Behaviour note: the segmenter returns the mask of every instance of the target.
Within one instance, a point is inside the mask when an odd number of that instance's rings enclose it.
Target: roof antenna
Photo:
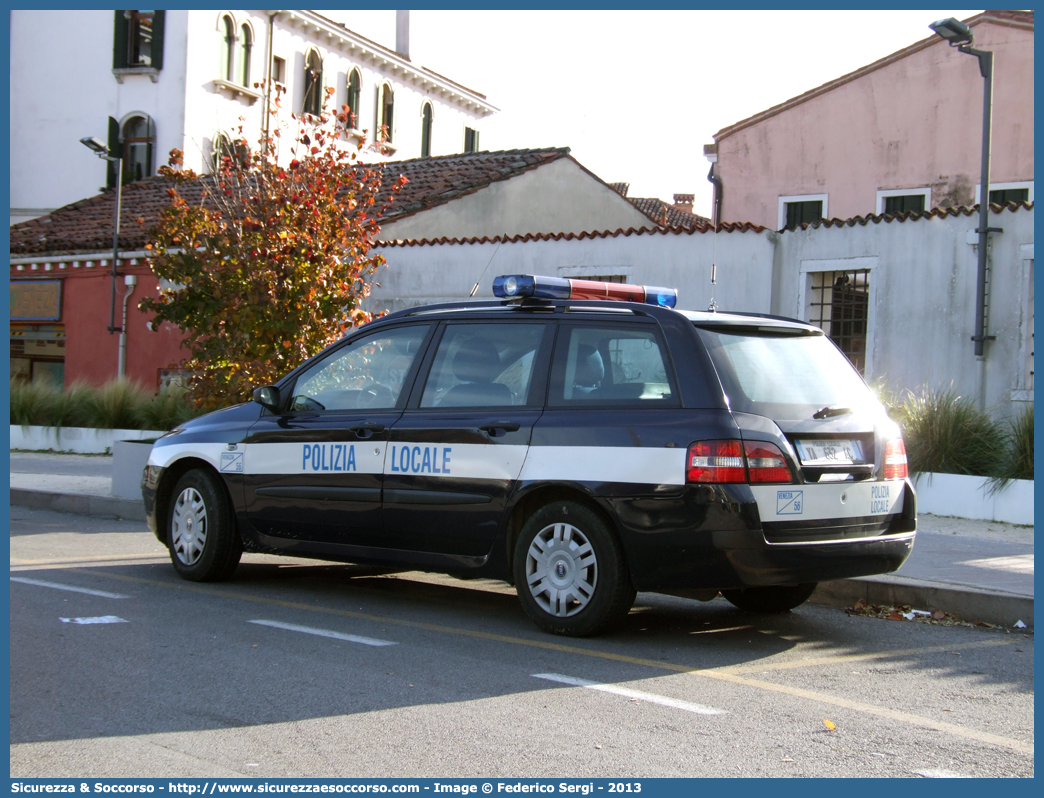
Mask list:
[[[469,298],[473,298],[479,288],[481,280],[498,251],[503,240],[498,241],[496,249],[480,275],[470,292]]]

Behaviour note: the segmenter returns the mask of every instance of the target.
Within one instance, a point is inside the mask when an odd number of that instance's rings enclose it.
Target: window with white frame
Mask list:
[[[272,61],[271,78],[274,83],[285,86],[286,80],[286,59],[279,56],[273,56]]]
[[[305,61],[304,80],[304,96],[302,108],[303,112],[317,116],[321,115],[323,102],[322,92],[323,72],[322,60],[318,52],[313,49],[308,51]]]
[[[118,80],[126,73],[154,73],[162,68],[163,40],[165,10],[116,10],[115,14],[113,60],[113,68]]]
[[[240,85],[246,87],[250,87],[251,53],[253,45],[253,39],[251,30],[248,25],[244,24],[240,28],[240,34],[238,50],[238,77]]]
[[[877,261],[875,256],[802,261],[800,268],[802,279],[799,301],[801,318],[821,328],[841,350],[860,373],[868,379],[874,376],[872,359],[875,324],[875,282],[872,278]]]
[[[152,174],[152,163],[155,138],[155,127],[151,117],[135,115],[127,119],[122,126],[121,137],[123,152],[123,167],[124,183],[140,180]]]
[[[235,25],[230,15],[223,15],[220,24],[221,45],[219,51],[219,74],[222,79],[231,82],[234,76],[235,40]]]
[[[828,217],[828,194],[818,194],[816,195],[796,195],[779,197],[778,213],[778,229],[794,230],[802,224],[815,222]]]
[[[350,130],[357,130],[359,126],[359,116],[362,88],[362,84],[360,71],[356,68],[352,68],[347,79],[346,105],[348,106],[348,110],[350,122],[348,126]]]
[[[876,214],[920,213],[931,209],[931,188],[923,188],[897,189],[881,190],[877,191]]]
[[[425,102],[422,109],[421,158],[431,157],[431,148],[433,117],[433,111],[431,103]]]
[[[389,83],[385,83],[380,86],[378,97],[377,120],[378,141],[389,143],[393,142],[394,132],[394,92],[392,87]]]
[[[1017,181],[1013,182],[990,183],[989,189],[990,203],[1005,204],[1009,202],[1034,202],[1034,181]],[[981,193],[981,184],[977,184],[975,188],[975,203],[978,204]]]

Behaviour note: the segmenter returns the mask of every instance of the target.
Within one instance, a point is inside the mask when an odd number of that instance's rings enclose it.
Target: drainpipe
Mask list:
[[[272,82],[272,63],[274,58],[273,45],[273,36],[275,17],[279,12],[275,11],[268,13],[267,48],[267,62],[265,84],[265,106],[262,125],[262,154],[266,162],[269,155],[268,148],[268,139],[270,127],[270,118]]]
[[[712,213],[712,221],[716,229],[721,223],[721,206],[723,195],[723,184],[721,179],[716,173],[716,161],[711,163],[711,167],[706,179],[711,182],[714,188],[713,192]]]
[[[118,368],[118,378],[122,380],[125,376],[126,363],[127,327],[127,312],[128,300],[130,296],[134,291],[137,281],[137,276],[132,274],[128,274],[124,276],[125,285],[129,288],[123,295],[122,325],[120,330],[119,343]]]

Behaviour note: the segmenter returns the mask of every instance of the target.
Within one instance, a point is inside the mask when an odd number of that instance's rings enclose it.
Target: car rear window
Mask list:
[[[829,339],[822,335],[775,334],[745,331],[734,333],[721,329],[698,328],[727,395],[731,409],[765,416],[778,420],[800,420],[827,406],[844,406],[856,409],[876,404],[874,397],[848,360]]]

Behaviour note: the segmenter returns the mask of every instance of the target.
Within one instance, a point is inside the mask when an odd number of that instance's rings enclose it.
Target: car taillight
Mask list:
[[[746,479],[742,442],[738,440],[720,440],[716,441],[701,441],[691,444],[688,451],[687,470],[686,477],[688,482],[717,483],[745,483]]]
[[[691,444],[688,450],[686,478],[688,482],[711,483],[787,483],[792,482],[792,475],[780,449],[773,444],[764,442],[742,442],[738,440],[717,440],[713,441],[701,441]]]
[[[896,480],[905,479],[908,475],[908,467],[904,441],[900,438],[896,438],[887,441],[885,445],[883,475],[885,480]]]
[[[760,442],[745,442],[745,447],[750,483],[789,483],[793,479],[790,470],[779,448],[770,443]]]

